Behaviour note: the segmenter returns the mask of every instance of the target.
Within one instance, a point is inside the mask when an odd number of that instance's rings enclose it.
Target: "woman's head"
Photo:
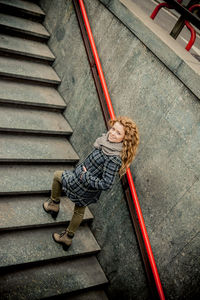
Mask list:
[[[123,141],[125,134],[124,126],[119,122],[115,122],[111,128],[110,128],[109,132],[108,139],[110,142],[119,143]]]
[[[109,131],[109,140],[112,142],[119,142],[123,141],[123,146],[121,155],[122,161],[122,165],[119,171],[120,176],[124,175],[126,171],[126,170],[130,165],[136,154],[136,152],[139,142],[139,132],[137,127],[134,121],[127,117],[123,116],[119,116],[119,117],[109,121],[109,126],[110,124],[111,128]]]

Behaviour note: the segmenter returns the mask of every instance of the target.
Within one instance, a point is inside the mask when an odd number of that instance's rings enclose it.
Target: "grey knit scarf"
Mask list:
[[[93,145],[95,148],[102,149],[103,153],[107,155],[116,155],[121,156],[122,146],[123,146],[123,142],[118,143],[112,142],[111,143],[108,139],[109,132],[105,133],[103,133],[101,137],[97,138]]]

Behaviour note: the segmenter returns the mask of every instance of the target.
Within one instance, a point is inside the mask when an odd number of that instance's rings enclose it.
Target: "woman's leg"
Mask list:
[[[73,237],[76,231],[80,225],[83,219],[84,215],[84,214],[86,207],[82,207],[75,205],[74,208],[74,213],[71,220],[69,225],[67,229],[68,235],[69,236]]]
[[[46,212],[51,213],[54,218],[56,217],[59,211],[60,195],[61,197],[62,187],[61,180],[63,171],[55,171],[54,174],[52,186],[51,195],[50,199],[44,203],[43,202],[43,207]]]
[[[51,195],[51,200],[55,201],[53,202],[58,202],[58,203],[60,202],[60,198],[62,190],[61,180],[62,176],[62,173],[65,171],[56,171],[55,170],[54,175],[52,186]]]
[[[75,233],[83,219],[86,207],[80,207],[76,205],[75,205],[74,209],[74,213],[71,220],[69,225],[66,230],[61,233],[62,234],[55,233],[53,234],[53,238],[56,242],[64,244],[63,245],[65,250],[70,246],[72,242],[72,238],[73,238]]]

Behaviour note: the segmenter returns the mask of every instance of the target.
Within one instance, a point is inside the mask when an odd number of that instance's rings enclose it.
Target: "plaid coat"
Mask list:
[[[74,171],[65,170],[62,175],[62,188],[68,198],[69,198],[79,206],[86,206],[92,203],[95,203],[99,198],[102,190],[107,190],[111,188],[114,182],[116,174],[121,166],[121,156],[112,156],[104,154],[101,149],[97,149],[95,148],[86,158],[83,162],[78,164],[74,170]],[[83,172],[83,166],[85,166],[88,172]]]

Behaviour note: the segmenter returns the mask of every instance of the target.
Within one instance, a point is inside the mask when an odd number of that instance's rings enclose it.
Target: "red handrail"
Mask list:
[[[190,31],[191,35],[191,37],[188,43],[185,48],[188,52],[189,51],[193,45],[196,39],[196,32],[192,25],[188,22],[190,21],[185,20],[185,24]]]
[[[190,31],[191,35],[191,37],[188,43],[185,48],[188,52],[190,50],[194,43],[196,39],[196,32],[192,25],[191,25],[189,21],[185,20],[185,24]],[[172,9],[174,8],[170,5],[166,3],[161,3],[156,6],[151,15],[150,18],[154,19],[159,11],[162,7],[166,7],[170,9]],[[195,4],[189,8],[189,12],[190,10],[191,12],[196,8],[200,8],[200,6],[199,4]],[[181,0],[177,0],[177,2],[181,3],[183,1]]]
[[[158,13],[161,8],[164,7],[170,8],[170,5],[166,3],[161,3],[157,5],[153,11],[150,17],[150,18],[154,19]]]
[[[188,22],[190,21],[185,20],[185,24],[190,31],[191,35],[191,37],[186,47],[184,48],[188,51],[190,50],[194,43],[196,39],[196,32],[192,25]],[[200,10],[200,4],[194,4],[196,5],[192,5],[189,9],[189,11],[193,12],[192,11],[196,8],[199,8]]]
[[[150,18],[154,19],[159,11],[162,7],[166,7],[170,9],[173,9],[173,7],[167,3],[163,2],[165,3],[161,3],[156,6],[151,15]],[[181,0],[177,0],[178,3],[180,3],[183,1]]]
[[[140,206],[136,192],[133,180],[130,169],[128,169],[126,173],[130,188],[134,204],[135,205],[138,218],[145,245],[150,263],[152,270],[152,271],[158,292],[160,299],[164,300],[165,298],[161,283],[159,276],[154,258],[151,247],[146,228],[142,214]],[[100,61],[95,44],[91,29],[85,8],[83,1],[84,0],[79,0],[79,3],[86,29],[94,57],[102,87],[108,108],[110,115],[111,119],[115,119],[115,115],[113,107],[111,101],[106,83],[101,65]]]
[[[92,33],[87,15],[83,1],[81,1],[79,0],[79,3],[84,21],[86,29],[90,43],[91,47],[94,57],[97,68],[102,86],[106,101],[111,119],[114,119],[115,117],[114,111],[112,105],[108,90],[103,72],[98,54],[95,43]]]

